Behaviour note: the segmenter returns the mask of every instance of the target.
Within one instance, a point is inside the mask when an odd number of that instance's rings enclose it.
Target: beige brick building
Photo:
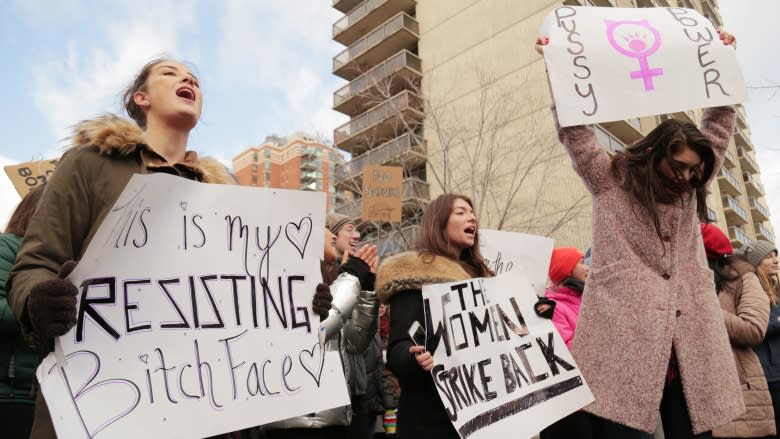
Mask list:
[[[334,39],[347,47],[334,58],[333,73],[350,82],[334,93],[334,109],[350,116],[351,120],[334,131],[334,143],[354,156],[336,180],[337,187],[359,188],[361,169],[367,164],[395,164],[405,167],[405,222],[399,225],[365,224],[362,230],[386,252],[395,252],[414,241],[416,219],[425,200],[447,191],[469,194],[477,205],[481,226],[553,236],[557,245],[589,246],[590,238],[590,198],[557,139],[549,109],[552,102],[546,83],[543,61],[532,47],[544,17],[562,2],[546,0],[332,0],[334,8],[346,13],[333,27]],[[737,129],[716,184],[712,184],[708,201],[712,216],[738,247],[755,238],[774,241],[759,170],[744,111],[739,107]],[[616,150],[642,137],[668,116],[699,123],[699,110],[594,125],[595,132],[606,148]],[[680,6],[697,9],[719,26],[721,22],[716,0],[565,0],[565,4],[628,7]],[[338,209],[344,213],[359,216],[360,199]]]

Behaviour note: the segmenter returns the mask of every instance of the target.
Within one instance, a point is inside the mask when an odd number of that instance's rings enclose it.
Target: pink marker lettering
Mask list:
[[[607,27],[607,39],[615,50],[626,57],[638,58],[640,70],[630,72],[630,79],[643,78],[645,91],[654,91],[653,77],[663,75],[663,68],[649,68],[648,57],[657,51],[661,43],[661,34],[644,19],[642,20],[623,20],[617,21],[605,20]]]

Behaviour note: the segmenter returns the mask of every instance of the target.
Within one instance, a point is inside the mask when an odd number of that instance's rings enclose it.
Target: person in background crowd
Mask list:
[[[369,273],[367,282],[363,285],[356,311],[362,313],[366,323],[365,330],[359,337],[349,337],[356,342],[347,341],[344,361],[349,363],[349,373],[347,380],[350,387],[352,418],[348,433],[349,437],[360,438],[369,437],[372,430],[369,420],[369,415],[366,403],[367,388],[370,384],[367,380],[366,354],[374,336],[377,325],[378,304],[374,293],[375,269]],[[347,216],[330,212],[327,216],[326,224],[328,228],[336,237],[337,262],[344,261],[356,251],[360,236],[355,223]]]
[[[593,414],[598,438],[647,438],[652,434],[660,405],[666,439],[711,437],[710,431],[745,411],[736,370],[719,305],[706,261],[698,223],[707,219],[706,187],[718,171],[733,131],[736,117],[733,106],[704,109],[701,127],[669,118],[635,143],[611,157],[599,143],[589,126],[559,127],[554,105],[551,112],[561,141],[593,199],[593,255],[572,350],[596,401],[584,409]],[[718,30],[722,44],[736,46],[734,36]],[[535,46],[540,55],[550,39],[538,38]]]
[[[317,287],[312,306],[314,312],[324,321],[328,317],[334,297],[343,294],[358,294],[363,285],[374,280],[371,271],[376,269],[378,259],[376,246],[363,246],[338,267],[334,263],[340,259],[337,247],[337,236],[326,227],[324,253],[321,265],[323,280]],[[348,432],[349,426],[353,419],[350,405],[325,410],[310,414],[298,416],[267,424],[261,427],[269,439],[343,439],[351,436]],[[326,334],[326,350],[338,350],[342,358],[345,378],[351,377],[350,362],[344,361],[347,345],[364,344],[362,340],[369,331],[367,326],[376,323],[368,313],[358,311],[362,304],[358,303],[349,320],[338,320],[344,325]]]
[[[35,398],[34,379],[38,356],[34,349],[29,347],[14,316],[7,299],[6,280],[13,265],[23,237],[44,190],[44,186],[36,186],[22,200],[12,214],[5,232],[0,235],[0,425],[2,425],[3,437],[10,439],[25,439],[29,438],[33,420]]]
[[[584,263],[584,254],[575,248],[565,247],[553,248],[548,274],[552,286],[545,291],[545,296],[556,303],[552,316],[553,323],[569,349],[574,338],[584,286],[588,273],[588,268]],[[541,439],[588,439],[593,437],[591,416],[587,412],[577,411],[549,426],[540,433]]]
[[[458,432],[454,429],[436,389],[430,372],[433,367],[433,358],[429,350],[431,346],[415,345],[408,332],[413,322],[418,322],[425,328],[425,321],[421,288],[426,284],[441,283],[495,275],[484,263],[479,250],[478,222],[471,200],[465,196],[453,194],[443,194],[431,202],[426,208],[422,216],[416,252],[405,252],[388,258],[380,267],[377,277],[377,294],[382,302],[390,305],[390,333],[387,352],[387,363],[389,368],[398,379],[401,389],[397,421],[397,438],[459,438]]]
[[[7,283],[9,304],[20,323],[23,334],[30,335],[41,350],[49,353],[53,348],[53,339],[66,333],[76,322],[76,287],[66,278],[85,251],[98,228],[132,175],[162,172],[197,181],[212,183],[228,183],[231,179],[222,165],[213,160],[199,159],[197,153],[187,150],[189,134],[200,118],[203,100],[199,81],[186,65],[170,59],[157,59],[145,65],[123,95],[123,104],[134,123],[110,114],[80,123],[75,129],[70,150],[65,153],[48,182],[36,213],[31,220]],[[36,408],[31,439],[56,437],[46,404],[39,391],[36,401]]]
[[[715,285],[738,371],[743,397],[747,411],[727,424],[713,430],[713,437],[732,438],[763,437],[775,434],[774,412],[766,380],[758,357],[752,349],[763,341],[769,316],[769,301],[762,289],[753,267],[744,257],[733,255],[733,247],[728,237],[714,224],[703,223],[700,228],[709,266],[713,271]]]
[[[745,257],[755,269],[762,289],[768,298],[770,305],[768,323],[765,336],[761,344],[753,348],[759,357],[769,389],[775,416],[775,437],[780,438],[780,302],[778,298],[780,294],[780,282],[778,282],[778,248],[769,241],[759,240],[751,243],[740,249],[739,254]]]

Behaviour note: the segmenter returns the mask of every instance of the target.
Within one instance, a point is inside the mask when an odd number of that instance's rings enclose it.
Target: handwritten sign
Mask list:
[[[319,319],[309,310],[313,294],[320,279],[319,262],[323,252],[325,199],[323,193],[202,184],[164,174],[134,175],[99,229],[69,279],[79,288],[78,321],[73,329],[59,340],[61,356],[50,354],[36,371],[59,438],[205,437],[350,403],[338,352],[328,350],[317,342]]]
[[[473,279],[468,281],[423,286],[423,297],[426,316],[426,347],[434,356],[433,380],[450,419],[462,438],[477,438],[530,437],[552,423],[592,402],[593,397],[565,344],[549,320],[538,318],[533,310],[536,297],[529,281],[520,270],[512,270],[498,277]]]
[[[554,244],[554,240],[546,237],[521,233],[486,229],[480,229],[479,233],[480,245],[480,250],[486,264],[498,275],[517,269],[522,269],[523,273],[528,277],[536,294],[542,297],[547,281],[547,275]]]
[[[547,15],[541,34],[549,34],[550,44],[543,50],[561,127],[587,124],[745,102],[747,98],[746,86],[733,48],[721,42],[715,28],[709,20],[694,10],[681,8],[603,8],[560,6]]]
[[[35,187],[47,182],[48,178],[52,175],[58,161],[56,158],[49,160],[45,160],[29,162],[13,165],[5,166],[4,170],[9,177],[18,193],[22,197],[26,196],[29,191]]]
[[[368,221],[400,222],[402,213],[403,183],[402,167],[369,165],[365,167],[363,172],[362,213],[362,219]]]

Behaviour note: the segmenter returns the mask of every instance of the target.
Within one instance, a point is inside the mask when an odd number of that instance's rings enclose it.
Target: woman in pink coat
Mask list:
[[[671,119],[662,123],[645,137],[612,158],[599,143],[589,126],[558,127],[559,138],[571,157],[574,168],[593,197],[593,255],[572,350],[596,401],[585,409],[596,416],[599,438],[646,438],[653,431],[660,406],[666,439],[711,437],[710,430],[728,422],[745,411],[736,370],[712,276],[708,269],[698,223],[706,219],[706,187],[720,168],[735,122],[735,111],[731,106],[703,110],[701,127]],[[733,36],[720,32],[724,44],[736,45]],[[548,40],[538,39],[537,48],[540,53]]]

